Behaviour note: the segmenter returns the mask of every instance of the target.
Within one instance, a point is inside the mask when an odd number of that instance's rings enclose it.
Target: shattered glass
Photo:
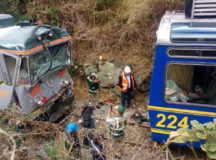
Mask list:
[[[56,46],[50,47],[49,46],[49,51],[51,55],[52,59],[52,65],[51,69],[53,69],[57,67],[64,66],[62,65],[67,65],[69,60],[70,60],[70,52],[69,52],[67,43],[59,45]]]
[[[40,52],[35,54],[30,57],[30,61],[29,64],[30,62],[31,77],[31,81],[34,83],[36,81],[45,74],[47,73],[50,67],[51,63],[51,61],[48,55],[48,53],[44,50]]]

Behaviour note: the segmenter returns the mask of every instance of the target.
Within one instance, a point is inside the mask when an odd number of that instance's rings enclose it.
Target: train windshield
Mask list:
[[[52,58],[52,65],[51,69],[52,69],[62,66],[70,64],[70,50],[68,48],[68,43],[64,43],[66,44],[62,44],[55,46],[53,46],[48,48]]]
[[[50,70],[60,67],[68,65],[71,63],[70,44],[71,43],[63,43],[65,44],[61,44],[54,46],[48,47],[49,53],[45,50],[42,51],[31,56],[29,60],[30,65],[31,81],[33,83],[35,82],[48,72]],[[50,52],[50,57],[49,55]]]
[[[169,103],[174,103],[185,104],[187,103],[194,104],[202,106],[209,105],[216,105],[216,66],[210,65],[186,64],[182,64],[172,63],[167,65],[166,72],[165,91],[164,93],[165,101]]]

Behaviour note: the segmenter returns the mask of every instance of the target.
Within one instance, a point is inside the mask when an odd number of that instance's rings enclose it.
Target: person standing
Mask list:
[[[89,76],[87,77],[88,87],[88,91],[90,95],[90,102],[92,106],[98,106],[98,98],[100,87],[100,80],[98,78],[97,74],[93,71],[92,70],[89,72]]]
[[[125,102],[127,98],[127,103],[128,107],[132,107],[131,105],[131,101],[132,91],[134,91],[136,87],[136,83],[135,82],[134,77],[131,73],[131,68],[129,66],[125,66],[124,71],[119,77],[118,87],[121,92],[121,103],[124,108],[125,106]]]

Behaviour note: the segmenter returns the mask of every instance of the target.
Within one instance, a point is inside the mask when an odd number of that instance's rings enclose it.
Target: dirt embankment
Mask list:
[[[42,19],[45,23],[57,25],[66,29],[72,37],[73,41],[73,59],[82,65],[87,62],[93,62],[100,56],[102,56],[113,60],[121,67],[127,64],[131,65],[136,75],[140,75],[144,72],[151,72],[154,53],[154,49],[156,37],[156,31],[161,18],[166,10],[183,10],[183,1],[175,0],[115,0],[52,0],[54,1],[46,0],[33,0],[29,1],[17,0],[15,4],[10,1],[3,0],[0,12],[4,13],[7,12],[13,14],[18,19],[33,18]]]

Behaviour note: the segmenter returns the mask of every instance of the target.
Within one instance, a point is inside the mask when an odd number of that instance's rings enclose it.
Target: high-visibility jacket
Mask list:
[[[128,85],[129,87],[127,78],[124,73],[123,73],[119,76],[122,76],[120,78],[121,82],[118,83],[120,83],[119,86],[120,91],[125,92],[128,90]],[[131,83],[131,87],[134,91],[135,87],[135,81],[133,75],[130,74]]]
[[[97,80],[98,78],[96,74],[96,73],[91,74],[93,75],[93,77],[89,75],[87,78],[88,86],[88,90],[90,94],[95,94],[97,90],[101,89],[100,88],[100,83],[94,83],[94,80]]]

